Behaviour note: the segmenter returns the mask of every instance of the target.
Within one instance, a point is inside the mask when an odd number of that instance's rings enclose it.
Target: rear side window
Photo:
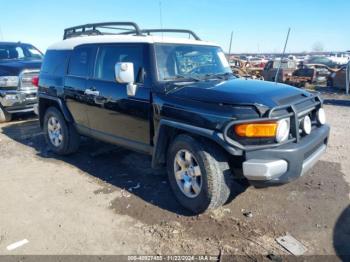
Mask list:
[[[93,59],[93,51],[94,51],[93,47],[77,47],[79,48],[75,48],[70,59],[69,65],[68,68],[68,74],[73,76],[86,77],[89,75],[89,67],[91,63],[91,59]]]
[[[134,68],[135,80],[142,70],[143,64],[143,45],[114,45],[112,46],[103,46],[99,48],[97,60],[94,74],[94,78],[96,79],[108,81],[115,81],[115,64],[119,62],[131,62],[134,64]]]
[[[60,51],[56,50],[48,50],[45,55],[41,70],[41,72],[50,74],[63,75],[65,72],[66,64],[68,60],[69,55],[71,51],[64,50]]]

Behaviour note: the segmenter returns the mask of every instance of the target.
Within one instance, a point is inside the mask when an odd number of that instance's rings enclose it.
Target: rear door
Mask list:
[[[74,49],[70,58],[69,62],[67,75],[65,79],[64,90],[64,96],[68,107],[78,128],[88,128],[89,124],[88,123],[87,111],[88,107],[91,103],[86,93],[87,82],[90,74],[93,67],[93,63],[96,50],[96,47],[92,46],[79,46]]]
[[[146,48],[146,44],[114,44],[99,46],[94,69],[93,78],[88,83],[88,89],[91,93],[90,96],[93,102],[93,106],[89,107],[88,113],[89,125],[93,134],[101,139],[114,143],[123,145],[138,149],[142,151],[147,151],[150,143],[150,126],[149,122],[150,116],[150,85],[146,84],[147,80],[147,67],[145,62]],[[120,84],[115,79],[115,64],[119,62],[132,62],[134,65],[134,70],[137,87],[137,91],[135,96],[129,97],[127,94],[126,84]]]

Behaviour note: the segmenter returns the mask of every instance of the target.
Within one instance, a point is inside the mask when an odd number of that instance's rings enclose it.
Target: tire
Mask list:
[[[64,118],[62,114],[56,107],[51,107],[46,110],[44,117],[44,131],[45,139],[51,151],[57,154],[62,155],[66,155],[71,154],[77,151],[79,147],[80,141],[80,137],[75,128],[72,124],[67,122]],[[52,133],[52,130],[54,130],[55,133]]]
[[[8,113],[1,105],[0,108],[0,123],[8,122],[12,120],[12,114]]]
[[[169,182],[176,198],[182,206],[196,214],[202,213],[210,209],[214,209],[219,207],[226,203],[230,196],[232,180],[232,176],[230,170],[225,154],[214,144],[206,142],[201,142],[188,135],[178,135],[169,148],[167,156],[167,167]],[[178,155],[182,159],[186,159],[186,152],[188,152],[195,158],[191,160],[194,166],[191,172],[193,176],[191,181],[187,183],[182,184],[191,183],[191,189],[184,193],[186,186],[181,187],[182,181],[186,181],[187,177],[183,180],[176,178],[176,173],[180,172],[184,173],[182,169],[177,172],[176,171],[180,165],[178,165],[177,157]],[[200,190],[196,187],[192,186],[195,179],[195,184],[200,185]],[[199,171],[201,172],[200,178],[193,174]],[[192,196],[186,195],[187,194],[192,194]],[[184,157],[180,155],[184,153]]]

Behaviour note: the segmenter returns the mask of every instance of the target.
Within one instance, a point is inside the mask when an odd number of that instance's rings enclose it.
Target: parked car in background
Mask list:
[[[313,80],[313,82],[318,84],[322,83],[326,83],[328,78],[333,71],[334,73],[334,70],[325,65],[321,64],[306,64],[307,67],[315,70],[315,77]]]
[[[272,60],[268,62],[265,66],[263,72],[262,70],[262,75],[265,81],[275,81],[276,75],[279,67],[280,65],[280,70],[278,75],[277,82],[283,83],[288,82],[291,77],[292,77],[293,73],[297,68],[297,64],[294,60],[284,59],[283,58],[282,63],[280,59],[275,59],[277,60]]]
[[[344,53],[334,53],[336,54],[332,54],[329,56],[328,57],[330,60],[339,65],[343,65],[347,64],[350,60],[350,54]]]
[[[306,64],[320,64],[325,65],[329,68],[333,68],[332,69],[340,67],[339,66],[339,65],[330,59],[324,56],[310,56],[303,62]]]
[[[10,121],[13,113],[29,112],[34,110],[34,106],[37,102],[37,90],[36,86],[38,81],[38,77],[41,65],[43,54],[36,48],[32,45],[18,42],[0,42],[0,122]]]
[[[334,87],[341,89],[346,89],[346,70],[347,66],[342,66],[340,69],[330,74],[330,75],[327,80],[327,86]]]

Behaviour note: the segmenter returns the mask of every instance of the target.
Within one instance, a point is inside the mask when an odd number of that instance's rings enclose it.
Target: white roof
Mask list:
[[[180,38],[176,38],[157,36],[142,36],[120,35],[100,35],[96,36],[80,36],[72,38],[67,39],[56,43],[50,46],[47,50],[69,50],[73,49],[77,46],[84,44],[105,43],[161,43],[182,44],[202,45],[213,46],[218,46],[217,44],[204,41],[200,41],[192,39]]]

